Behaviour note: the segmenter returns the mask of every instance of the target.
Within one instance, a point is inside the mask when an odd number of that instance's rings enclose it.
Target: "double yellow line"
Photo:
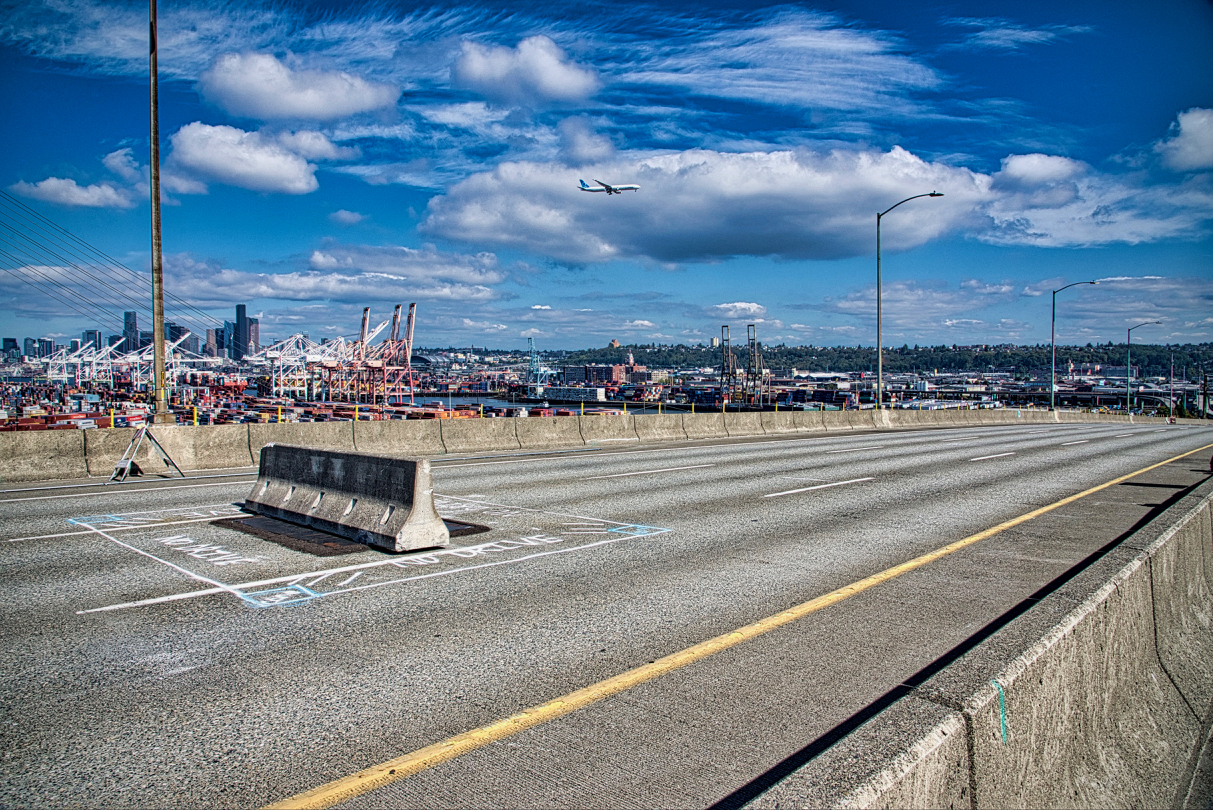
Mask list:
[[[1210,448],[1210,444],[1141,469],[1032,511],[763,619],[534,707],[488,725],[455,736],[267,806],[266,810],[322,810],[396,781],[401,780],[494,742],[547,722],[701,660],[790,623],[1051,511],[1155,469]]]

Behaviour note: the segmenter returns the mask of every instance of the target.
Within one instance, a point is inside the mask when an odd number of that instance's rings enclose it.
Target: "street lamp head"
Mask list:
[[[939,192],[934,191],[930,193],[929,192],[928,196],[933,197],[940,197],[944,196],[944,194]]]

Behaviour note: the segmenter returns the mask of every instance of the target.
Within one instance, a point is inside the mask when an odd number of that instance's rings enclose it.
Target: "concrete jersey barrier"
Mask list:
[[[55,479],[84,478],[88,476],[84,450],[84,433],[96,431],[64,430],[60,431],[16,431],[0,433],[0,482],[22,482]]]
[[[354,449],[358,452],[364,452],[384,455],[429,456],[445,454],[446,449],[442,441],[439,420],[379,420],[353,422]]]
[[[247,511],[323,531],[389,551],[397,552],[449,545],[449,531],[435,509],[430,465],[428,459],[391,458],[366,454],[270,444],[262,449],[258,479],[243,506]]]
[[[750,807],[1183,807],[1192,776],[1191,767],[1213,719],[1213,520],[1213,480],[1208,482],[1109,553],[1086,574],[1041,600],[1039,604],[753,802]],[[1027,649],[1006,662],[1007,639],[1027,638]],[[1045,629],[1034,643],[1028,635],[1035,626]],[[1087,581],[1088,597],[1074,589]]]
[[[529,417],[517,419],[515,423],[517,439],[521,449],[550,449],[580,447],[584,444],[577,417],[565,416],[553,416],[551,417]]]
[[[663,415],[641,416],[603,414],[601,415],[588,415],[576,417],[583,443],[589,445],[604,443],[640,442],[639,425],[648,420],[660,420],[670,418]],[[678,422],[681,426],[681,416],[677,416]],[[685,439],[685,434],[678,438]]]

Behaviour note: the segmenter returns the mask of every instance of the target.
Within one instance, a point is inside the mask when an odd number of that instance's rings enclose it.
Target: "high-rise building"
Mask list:
[[[215,357],[219,354],[218,349],[217,330],[209,327],[206,331],[205,347],[203,352],[204,356]]]
[[[220,347],[222,355],[230,359],[234,359],[236,325],[232,322],[225,321],[222,333],[222,341]]]
[[[122,350],[127,352],[136,351],[141,347],[140,342],[140,331],[138,325],[137,311],[128,311],[124,313],[124,323],[123,334],[127,341],[122,345]]]
[[[85,330],[82,334],[82,345],[91,345],[96,351],[100,351],[103,345],[102,340],[102,334],[100,330]]]
[[[74,353],[79,351],[81,347],[81,341],[78,339],[71,339],[68,346],[71,353]]]
[[[55,349],[52,339],[38,339],[38,345],[39,357],[47,357],[54,353]]]
[[[24,354],[25,356],[34,358],[39,356],[37,348],[37,340],[33,338],[28,337],[24,339]]]
[[[248,337],[247,350],[249,354],[254,354],[260,351],[259,334],[259,320],[255,318],[247,318],[248,328]]]
[[[236,360],[241,360],[248,352],[249,335],[246,305],[239,303],[236,307],[235,337],[232,358]]]
[[[125,334],[118,334],[109,336],[107,345],[112,346],[118,345],[120,344],[125,345],[126,338]],[[119,351],[121,351],[120,347]]]

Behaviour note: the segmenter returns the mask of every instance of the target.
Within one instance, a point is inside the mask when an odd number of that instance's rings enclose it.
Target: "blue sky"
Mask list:
[[[1048,342],[1051,290],[1074,281],[1104,279],[1058,295],[1058,342],[1123,341],[1128,325],[1161,320],[1134,333],[1135,342],[1213,341],[1213,4],[1202,0],[1160,2],[747,4],[737,3],[403,5],[398,3],[231,3],[163,0],[160,5],[160,113],[166,289],[222,320],[239,301],[260,316],[263,341],[301,331],[315,338],[356,333],[364,305],[381,321],[395,304],[417,301],[419,345],[583,347],[622,342],[694,343],[753,322],[765,343],[875,344],[875,213],[908,196],[938,189],[946,197],[915,200],[889,214],[883,225],[885,344]],[[149,272],[146,4],[97,0],[0,2],[1,189],[138,271]],[[9,271],[0,278],[0,333],[6,336],[70,335],[97,326],[19,281],[22,263],[0,259]],[[580,178],[640,183],[640,192],[611,197],[577,190]],[[147,297],[137,284],[114,296]]]

